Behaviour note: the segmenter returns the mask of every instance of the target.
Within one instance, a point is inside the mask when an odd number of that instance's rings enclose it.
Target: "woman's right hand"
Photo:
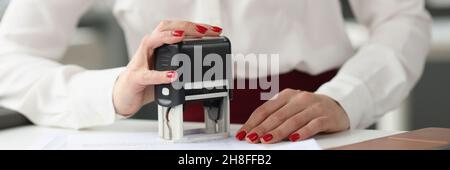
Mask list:
[[[129,116],[135,113],[144,105],[154,100],[154,85],[170,83],[176,79],[176,72],[172,71],[157,71],[153,70],[153,53],[156,48],[161,46],[164,44],[171,44],[179,42],[183,40],[185,36],[203,37],[204,36],[219,36],[223,30],[219,27],[185,21],[162,21],[151,34],[146,35],[142,40],[138,49],[124,71],[121,72],[115,84],[113,92],[113,101],[116,112],[121,115],[125,116]]]

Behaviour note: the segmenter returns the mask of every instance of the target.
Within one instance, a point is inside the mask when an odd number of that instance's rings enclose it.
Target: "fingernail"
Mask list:
[[[246,132],[244,131],[240,131],[240,132],[236,134],[236,139],[240,140],[240,141],[244,139],[246,135]]]
[[[203,26],[199,25],[196,25],[196,29],[199,33],[204,34],[207,30],[207,28]]]
[[[273,135],[271,134],[267,134],[262,137],[265,142],[268,142],[273,139]]]
[[[176,72],[174,71],[171,71],[167,72],[167,77],[170,78],[174,78],[176,74]]]
[[[289,140],[293,142],[297,141],[300,137],[300,134],[296,133],[294,133],[289,136]]]
[[[216,32],[220,33],[222,30],[222,28],[217,26],[212,26],[212,30],[215,32]]]
[[[256,133],[252,133],[248,135],[247,138],[251,141],[253,142],[258,139],[258,135]]]
[[[183,30],[176,30],[172,32],[172,35],[176,37],[180,37],[183,36],[184,32]]]

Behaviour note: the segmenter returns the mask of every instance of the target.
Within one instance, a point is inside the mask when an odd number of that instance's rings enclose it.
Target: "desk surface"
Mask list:
[[[79,131],[74,130],[57,128],[41,127],[30,125],[19,127],[2,130],[0,130],[0,149],[41,149],[42,145],[50,141],[49,136],[73,134],[87,134],[95,132],[157,132],[157,122],[153,120],[137,120],[130,119],[126,120],[120,120],[113,124],[108,126],[99,127],[81,130]],[[321,135],[315,137],[318,144],[325,149],[344,145],[358,142],[399,133],[401,132],[389,131],[367,130],[350,130],[348,131],[333,134]],[[186,123],[186,128],[194,128],[201,127],[202,123]],[[232,124],[231,127],[232,132],[235,132],[241,125]]]

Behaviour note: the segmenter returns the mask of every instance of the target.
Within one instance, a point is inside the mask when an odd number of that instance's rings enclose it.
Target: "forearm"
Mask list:
[[[368,26],[371,34],[369,41],[359,49],[355,55],[343,65],[336,77],[328,83],[324,84],[317,92],[330,96],[339,102],[346,111],[349,116],[352,128],[358,127],[363,128],[369,126],[388,111],[398,106],[405,99],[420,77],[424,67],[425,59],[429,49],[431,20],[427,12],[424,10],[423,1],[354,1],[353,4],[358,21]]]
[[[10,54],[0,56],[0,106],[15,110],[23,114],[34,123],[40,125],[64,127],[76,129],[86,127],[108,124],[113,122],[115,118],[115,113],[112,101],[112,88],[121,68],[115,69],[89,71],[74,65],[62,65],[56,62],[40,57]]]

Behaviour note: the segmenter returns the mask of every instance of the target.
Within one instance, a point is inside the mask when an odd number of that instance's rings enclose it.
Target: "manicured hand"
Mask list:
[[[154,100],[154,85],[172,83],[176,78],[176,72],[172,71],[157,71],[153,70],[153,65],[152,60],[154,50],[164,44],[172,44],[182,41],[187,36],[201,37],[206,36],[220,36],[222,29],[219,27],[185,21],[162,21],[154,30],[151,34],[146,35],[142,40],[139,47],[124,71],[119,76],[115,84],[113,92],[113,101],[116,112],[124,116],[129,116],[135,113],[144,105]]]
[[[246,140],[251,143],[276,143],[286,139],[293,141],[308,139],[318,133],[323,132],[328,133],[342,131],[349,128],[349,119],[343,108],[334,100],[327,96],[304,91],[290,89],[286,89],[279,93],[277,97],[273,100],[268,101],[256,109],[247,121],[241,128],[236,135],[237,140]]]

